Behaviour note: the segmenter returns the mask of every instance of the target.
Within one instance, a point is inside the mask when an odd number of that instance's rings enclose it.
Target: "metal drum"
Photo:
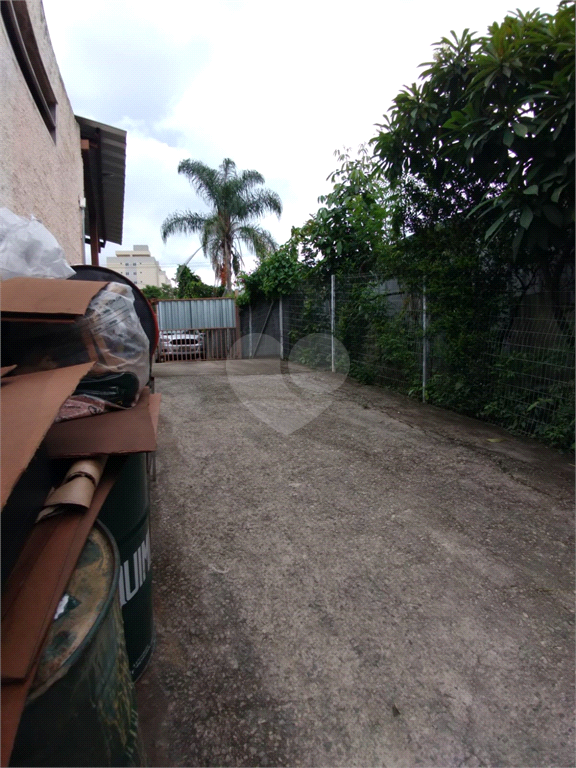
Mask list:
[[[113,539],[102,525],[92,529],[56,614],[21,720],[9,765],[18,766],[142,766],[146,764],[139,734],[135,692],[129,669],[122,628],[122,619],[118,596],[119,555]]]
[[[154,645],[151,556],[149,524],[150,502],[145,452],[128,456],[118,477],[99,514],[99,520],[104,523],[114,537],[120,553],[120,568],[119,593],[122,610],[127,651],[131,673],[134,681],[140,676],[152,653]]]
[[[144,330],[149,340],[151,361],[158,344],[159,334],[157,319],[152,307],[140,289],[130,280],[126,277],[106,267],[91,265],[72,265],[76,274],[68,279],[101,282],[117,282],[128,285],[132,288],[135,300],[134,307]]]

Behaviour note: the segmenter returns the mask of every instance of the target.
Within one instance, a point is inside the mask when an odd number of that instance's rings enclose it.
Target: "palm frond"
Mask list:
[[[202,214],[194,213],[190,211],[176,212],[165,219],[161,227],[161,236],[164,243],[170,235],[177,234],[193,234],[202,231],[206,223],[208,217]]]
[[[224,247],[223,249],[224,233],[222,226],[222,222],[218,216],[214,215],[208,219],[202,233],[201,244],[205,257],[210,260],[212,267],[217,275],[220,273],[223,261]]]
[[[280,218],[283,209],[281,200],[278,194],[269,189],[263,189],[251,194],[245,199],[247,215],[246,218],[253,217],[257,218],[269,213],[274,213]]]
[[[221,183],[225,184],[232,179],[237,178],[236,165],[234,161],[229,158],[225,158],[219,167],[218,175],[220,179]]]
[[[264,184],[266,179],[258,172],[254,170],[246,170],[241,173],[239,178],[243,190],[247,191],[253,188],[254,186]]]
[[[239,274],[240,270],[243,265],[243,260],[240,251],[234,249],[232,256],[232,268],[236,276]]]
[[[246,246],[248,250],[256,255],[260,260],[266,256],[276,248],[276,243],[270,233],[266,230],[256,225],[245,225],[238,228],[237,233],[237,238],[242,244]]]
[[[222,243],[216,239],[213,239],[209,242],[206,256],[210,259],[211,265],[217,277],[220,275],[224,261],[224,257]]]
[[[200,161],[187,159],[180,162],[178,168],[178,173],[186,176],[193,188],[197,193],[207,204],[212,205],[217,201],[220,184],[218,177],[218,172]]]

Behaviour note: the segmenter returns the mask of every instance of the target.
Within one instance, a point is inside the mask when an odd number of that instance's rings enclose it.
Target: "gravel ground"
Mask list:
[[[152,521],[157,647],[148,668],[137,685],[143,734],[152,766],[574,766],[574,460],[478,422],[379,389],[296,370],[289,377],[277,361],[239,361],[230,364],[207,362],[156,365],[156,390],[163,394]]]

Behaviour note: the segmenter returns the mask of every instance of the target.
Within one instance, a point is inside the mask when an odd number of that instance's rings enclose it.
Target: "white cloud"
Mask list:
[[[176,174],[179,161],[189,156],[215,166],[228,156],[241,168],[256,168],[284,200],[284,213],[280,222],[273,217],[263,222],[280,243],[289,238],[291,226],[300,226],[317,208],[317,198],[328,191],[327,176],[336,166],[333,150],[347,146],[354,149],[371,138],[398,91],[418,78],[418,64],[431,58],[431,45],[453,29],[460,34],[466,27],[483,34],[490,23],[500,20],[518,4],[500,0],[485,0],[481,3],[411,0],[394,3],[362,0],[340,5],[321,0],[283,4],[260,0],[164,0],[160,7],[156,0],[100,0],[97,15],[91,6],[71,0],[43,0],[49,28],[67,90],[75,111],[128,129],[128,161],[123,245],[147,242],[163,264],[175,264],[188,257],[197,246],[197,239],[173,237],[163,246],[159,233],[161,222],[170,212],[199,205],[187,181]],[[538,4],[543,11],[554,12],[557,3],[547,0]],[[213,281],[208,267],[197,272],[206,280]],[[532,10],[535,2],[522,2],[522,10]],[[108,256],[118,246],[106,247]]]

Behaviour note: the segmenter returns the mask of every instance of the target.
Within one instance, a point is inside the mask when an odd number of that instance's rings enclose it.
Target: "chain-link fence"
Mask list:
[[[334,335],[349,353],[350,375],[363,383],[378,384],[437,405],[497,424],[521,435],[532,436],[564,449],[574,446],[574,295],[537,293],[520,296],[512,294],[501,299],[496,310],[482,306],[463,306],[442,314],[425,291],[406,293],[393,281],[383,282],[373,277],[357,276],[320,284],[304,284],[298,293],[242,310],[242,334],[253,333],[252,348],[243,350],[246,357],[277,354],[280,348],[284,356],[314,368],[339,368],[330,344],[297,344],[312,334]],[[278,342],[268,350],[265,336],[272,337]]]

